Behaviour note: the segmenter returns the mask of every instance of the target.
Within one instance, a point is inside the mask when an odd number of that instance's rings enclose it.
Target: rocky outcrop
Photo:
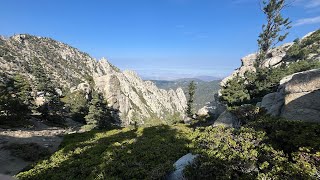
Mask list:
[[[320,69],[316,69],[318,70],[313,70],[297,73],[289,76],[285,78],[280,82],[281,86],[284,97],[284,106],[281,113],[281,116],[291,120],[300,120],[314,122],[320,122],[320,79]]]
[[[96,90],[102,93],[107,100],[111,108],[117,111],[123,125],[127,125],[135,119],[139,123],[144,123],[147,118],[161,119],[160,120],[177,112],[181,113],[181,118],[184,118],[184,111],[186,107],[186,97],[181,89],[167,91],[159,89],[151,82],[142,80],[134,71],[126,71],[122,72],[111,64],[105,59],[98,61],[87,54],[67,45],[48,38],[44,38],[23,34],[13,36],[7,39],[0,37],[0,71],[10,74],[21,73],[28,77],[31,82],[35,82],[34,71],[35,67],[41,67],[46,75],[50,78],[52,82],[47,82],[55,85],[55,86],[71,92],[80,90],[85,92],[87,97],[91,91]],[[35,86],[36,82],[31,85]]]
[[[287,119],[292,120],[301,120],[311,122],[320,122],[320,84],[320,69],[312,70],[296,73],[286,77],[281,80],[280,85],[277,92],[266,95],[263,99],[261,105],[263,107],[267,110],[269,114],[276,116],[281,116]]]
[[[137,119],[154,118],[154,117],[162,119],[169,115],[171,115],[175,112],[181,112],[182,116],[186,107],[186,98],[181,88],[179,88],[175,91],[173,90],[165,91],[167,90],[158,89],[153,82],[148,81],[144,81],[133,71],[126,71],[122,72],[115,70],[107,60],[104,59],[99,61],[93,76],[94,77],[95,87],[104,94],[110,106],[120,111],[120,116],[127,119],[126,125],[131,122],[133,118]],[[144,123],[142,121],[137,123]]]
[[[292,43],[287,43],[273,49],[268,52],[267,57],[269,57],[262,62],[262,67],[275,67],[279,66],[283,63],[286,63],[282,60],[286,55],[287,50],[294,44]],[[236,69],[231,75],[222,80],[220,84],[222,87],[226,86],[227,81],[234,78],[235,76],[239,76],[243,77],[246,72],[255,72],[256,70],[254,64],[256,61],[257,57],[257,53],[253,53],[246,56],[241,59],[242,64],[240,68]]]
[[[206,116],[210,116],[210,118],[215,119],[219,117],[226,109],[226,106],[222,103],[218,101],[218,94],[215,94],[215,100],[209,103],[205,106],[202,108],[198,110],[197,115],[205,117]]]
[[[223,112],[214,123],[213,127],[214,126],[220,126],[231,127],[236,128],[240,126],[239,121],[239,119],[234,115],[230,112],[226,110],[226,111]]]

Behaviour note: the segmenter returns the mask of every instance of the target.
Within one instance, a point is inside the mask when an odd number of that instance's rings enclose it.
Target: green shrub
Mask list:
[[[176,126],[172,127],[166,126],[154,126],[156,127],[140,128],[134,130],[126,129],[106,131],[92,131],[81,134],[74,134],[66,136],[61,146],[61,149],[54,154],[49,158],[36,164],[31,170],[17,174],[17,179],[35,179],[39,180],[44,179],[136,179],[161,179],[165,177],[167,173],[173,170],[173,163],[182,156],[189,152],[189,143],[188,134],[190,134],[190,129],[183,126]]]
[[[305,38],[300,41],[295,41],[293,45],[289,48],[285,57],[284,58],[285,61],[291,61],[304,60],[308,59],[308,55],[314,53],[320,53],[320,43],[319,45],[320,39],[320,30],[318,30],[306,38]]]
[[[241,76],[237,76],[228,81],[226,86],[221,88],[221,98],[220,100],[224,102],[229,106],[238,106],[245,103],[250,102],[251,97],[250,96],[248,89],[246,87],[244,78],[239,77]]]
[[[320,166],[320,140],[319,133],[320,125],[311,123],[297,122],[287,121],[282,119],[263,116],[256,120],[248,122],[245,126],[238,129],[219,127],[214,127],[200,128],[195,131],[192,136],[195,148],[195,153],[201,154],[194,165],[190,166],[186,169],[186,176],[190,179],[315,179],[319,178]]]

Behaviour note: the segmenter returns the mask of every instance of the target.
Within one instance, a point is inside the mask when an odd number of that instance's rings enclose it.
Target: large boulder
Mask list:
[[[300,120],[310,122],[320,122],[320,69],[311,70],[297,73],[285,77],[280,81],[280,85],[277,92],[268,94],[264,97],[261,103],[261,107],[265,108],[270,115],[277,116],[281,116],[289,120]]]
[[[280,86],[279,91],[283,93],[284,97],[284,106],[281,113],[281,116],[291,120],[300,120],[314,122],[320,122],[320,69],[314,69],[316,70],[311,70],[294,74],[286,77],[280,82]]]
[[[239,119],[234,115],[230,112],[226,110],[226,111],[223,112],[214,123],[213,127],[214,126],[219,126],[232,127],[236,128],[239,127],[240,123],[239,125]]]
[[[263,97],[260,107],[261,107],[267,110],[267,114],[268,113],[273,116],[279,116],[281,113],[281,109],[284,103],[284,98],[282,94],[283,93],[276,92],[274,93],[270,93]]]

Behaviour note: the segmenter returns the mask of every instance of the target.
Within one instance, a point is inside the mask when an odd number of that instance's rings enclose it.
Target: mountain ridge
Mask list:
[[[0,71],[10,74],[19,73],[26,75],[34,88],[36,86],[34,74],[34,67],[42,68],[46,76],[50,77],[54,85],[57,89],[61,89],[64,94],[68,92],[72,89],[77,90],[82,87],[90,87],[90,91],[96,90],[103,93],[111,107],[118,110],[120,120],[122,125],[128,125],[134,121],[133,119],[141,119],[137,124],[144,124],[146,119],[157,119],[160,121],[176,112],[180,112],[180,117],[184,118],[184,110],[186,106],[186,99],[182,90],[170,91],[160,90],[152,83],[143,81],[134,71],[121,71],[105,59],[97,60],[93,58],[87,53],[83,52],[64,43],[56,41],[50,38],[28,35],[30,34],[18,34],[8,38],[0,37]]]

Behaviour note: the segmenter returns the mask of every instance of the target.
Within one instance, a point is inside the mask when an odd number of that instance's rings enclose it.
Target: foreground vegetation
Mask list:
[[[49,158],[35,164],[33,168],[17,175],[17,179],[164,179],[174,168],[173,163],[184,155],[190,152],[200,155],[194,164],[186,169],[185,174],[188,179],[316,179],[320,176],[320,125],[311,123],[289,121],[264,115],[256,115],[249,117],[243,117],[244,125],[239,129],[220,127],[202,127],[194,129],[183,125],[175,125],[171,126],[163,125],[133,129],[128,128],[105,131],[92,131],[81,134],[67,135],[59,150]]]
[[[182,156],[189,152],[189,148],[190,142],[187,135],[192,131],[184,126],[161,126],[133,129],[120,129],[108,131],[91,131],[86,133],[70,135],[66,136],[60,150],[54,154],[48,159],[40,162],[34,166],[31,170],[18,174],[16,178],[23,179],[114,179],[160,179],[166,176],[168,172],[173,170],[173,163]]]
[[[196,153],[200,154],[200,158],[197,159],[196,163],[188,167],[186,174],[189,179],[320,179],[320,125],[311,123],[289,121],[282,119],[263,116],[256,120],[248,123],[239,129],[226,128],[222,127],[209,127],[197,129],[192,135]]]

